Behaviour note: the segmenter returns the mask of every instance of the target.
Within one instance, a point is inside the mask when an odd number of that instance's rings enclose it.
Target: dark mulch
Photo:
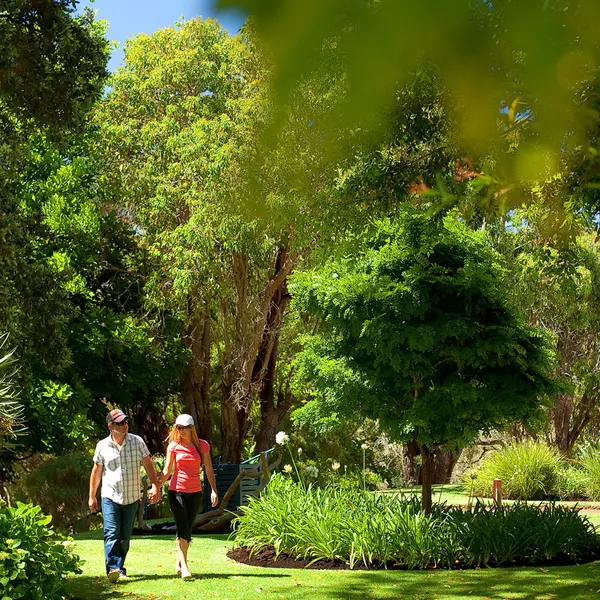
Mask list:
[[[275,551],[272,549],[266,549],[250,557],[249,551],[243,548],[237,548],[228,552],[227,556],[237,562],[253,566],[257,566],[275,568],[299,568],[322,569],[350,569],[346,563],[339,561],[320,560],[314,563],[309,567],[310,560],[297,560],[287,555],[280,554],[275,561]]]
[[[226,553],[228,557],[240,563],[254,566],[274,568],[299,568],[341,570],[350,570],[349,564],[342,561],[320,560],[309,566],[310,560],[297,560],[289,555],[281,554],[275,559],[275,549],[265,549],[250,557],[249,551],[244,548],[237,548]],[[588,556],[574,560],[567,556],[557,557],[551,561],[533,563],[529,561],[513,561],[497,566],[504,567],[565,566],[589,563],[600,559],[600,554],[592,553]],[[393,564],[380,564],[369,568],[371,570],[381,569],[396,570],[407,570],[406,567]],[[355,566],[353,570],[368,570],[365,565]],[[456,569],[473,569],[457,565]]]

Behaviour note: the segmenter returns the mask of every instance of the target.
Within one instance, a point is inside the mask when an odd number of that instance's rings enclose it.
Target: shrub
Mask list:
[[[586,452],[581,459],[581,463],[587,475],[587,479],[588,479],[586,488],[587,492],[587,497],[591,500],[597,501],[600,500],[600,454],[593,452]]]
[[[536,564],[559,558],[578,559],[598,550],[598,540],[593,527],[577,510],[550,505],[542,508],[519,503],[493,509],[478,502],[473,511],[464,511],[457,507],[436,506],[430,516],[421,513],[419,500],[338,488],[309,488],[305,490],[292,482],[274,476],[267,491],[242,509],[242,515],[234,520],[236,533],[235,544],[248,549],[251,554],[273,548],[276,556],[284,554],[314,562],[322,559],[347,562],[351,568],[362,564],[367,567],[391,565],[419,569],[435,566],[448,568],[500,565],[518,561],[524,564]]]
[[[472,489],[475,495],[490,496],[492,492],[493,479],[502,479],[503,493],[504,497],[509,499],[526,500],[541,499],[558,494],[559,488],[560,472],[563,467],[564,459],[553,449],[542,443],[528,442],[511,444],[496,452],[483,460],[481,466],[474,471],[470,469],[463,478],[467,491]]]
[[[53,524],[57,529],[82,531],[89,529],[91,525],[97,522],[99,517],[91,517],[88,507],[89,479],[92,463],[91,456],[85,452],[75,452],[47,460],[42,463],[25,476],[23,486],[27,501],[39,504],[44,513],[52,515]]]
[[[570,465],[560,470],[559,484],[559,488],[558,492],[561,499],[566,500],[576,500],[588,498],[588,488],[590,483],[590,479],[586,470],[579,466]]]
[[[43,515],[40,507],[18,503],[17,508],[10,508],[0,501],[0,587],[3,597],[12,599],[37,600],[60,600],[62,596],[61,592],[67,573],[80,573],[78,557],[71,552],[72,540],[55,534],[49,524],[52,517]]]

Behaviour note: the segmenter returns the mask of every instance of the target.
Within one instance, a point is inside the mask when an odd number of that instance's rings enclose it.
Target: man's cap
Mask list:
[[[125,413],[119,409],[113,409],[108,413],[106,418],[107,424],[117,424],[122,422],[128,418]]]
[[[182,414],[177,417],[177,418],[175,422],[175,425],[183,426],[187,426],[194,425],[194,421],[192,416],[188,414]]]

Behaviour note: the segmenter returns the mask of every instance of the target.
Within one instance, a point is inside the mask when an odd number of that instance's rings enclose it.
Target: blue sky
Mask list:
[[[96,0],[92,3],[88,0],[81,0],[80,7],[88,6],[97,12],[97,19],[102,19],[108,21],[109,27],[107,34],[108,38],[119,42],[119,48],[113,51],[108,66],[111,72],[123,63],[123,44],[130,37],[140,33],[151,33],[159,29],[172,25],[183,16],[187,19],[198,16],[215,18],[232,34],[236,34],[244,20],[242,15],[231,12],[215,11],[215,0]]]

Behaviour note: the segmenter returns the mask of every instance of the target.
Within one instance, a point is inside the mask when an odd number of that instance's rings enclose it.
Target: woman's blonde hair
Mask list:
[[[181,443],[181,434],[176,425],[174,425],[166,439],[167,439],[167,443],[175,442],[176,443]],[[192,442],[198,451],[200,455],[202,454],[200,448],[200,442],[194,425],[192,425],[190,429],[191,431],[191,438]]]

